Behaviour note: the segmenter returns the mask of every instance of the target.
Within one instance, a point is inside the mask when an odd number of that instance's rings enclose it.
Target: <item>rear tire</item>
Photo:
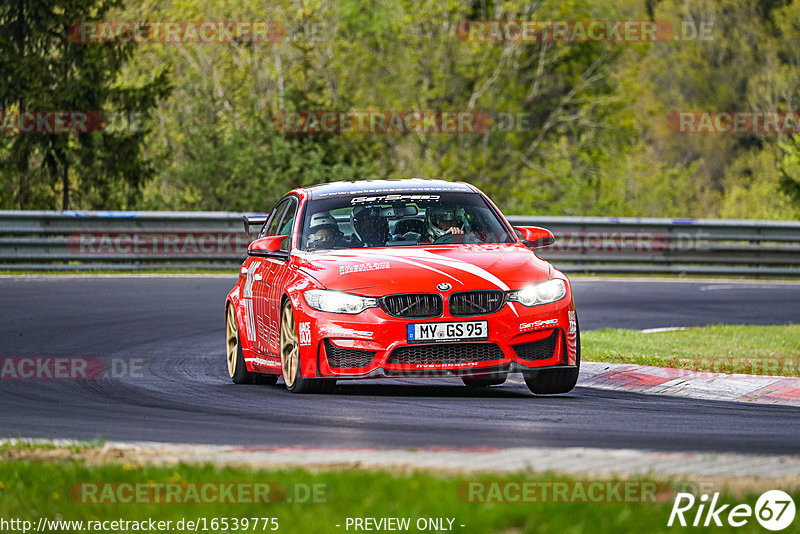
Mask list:
[[[575,368],[558,369],[546,369],[522,372],[524,379],[527,386],[532,393],[544,395],[568,393],[573,390],[578,380],[580,365],[580,331],[576,316],[576,364]]]
[[[311,379],[303,378],[302,366],[299,355],[299,343],[291,303],[287,301],[283,306],[281,311],[280,344],[281,365],[284,381],[288,390],[293,393],[330,393],[336,385],[336,380],[328,379]]]
[[[508,374],[507,372],[498,372],[496,373],[492,373],[478,374],[470,376],[462,376],[461,378],[465,386],[470,387],[486,387],[500,385],[506,381]]]
[[[238,325],[232,305],[228,305],[226,315],[226,338],[227,360],[229,375],[234,383],[239,384],[275,384],[277,381],[277,376],[251,372],[247,370],[245,363],[238,329]]]

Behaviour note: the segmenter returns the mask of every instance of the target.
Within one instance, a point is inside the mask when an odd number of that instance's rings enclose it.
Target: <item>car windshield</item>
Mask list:
[[[360,194],[337,194],[331,197],[311,200],[307,205],[300,242],[300,248],[307,251],[372,247],[391,247],[433,244],[498,243],[511,243],[517,240],[482,196],[476,193],[432,192],[419,192],[403,191],[367,196]]]

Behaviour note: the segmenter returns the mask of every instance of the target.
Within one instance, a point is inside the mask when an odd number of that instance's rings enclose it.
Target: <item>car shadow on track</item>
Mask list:
[[[418,382],[411,382],[399,383],[397,381],[387,382],[343,381],[338,383],[334,391],[324,396],[341,396],[410,397],[459,398],[491,398],[520,399],[524,398],[535,399],[572,399],[577,397],[572,393],[564,395],[552,396],[541,396],[532,394],[523,386],[512,383],[507,383],[501,386],[483,387],[468,387],[452,382],[448,383],[422,384]],[[282,381],[278,386],[283,387]]]

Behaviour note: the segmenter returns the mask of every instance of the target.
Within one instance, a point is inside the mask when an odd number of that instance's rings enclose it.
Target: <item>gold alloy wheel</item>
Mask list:
[[[295,327],[291,304],[287,304],[283,310],[281,321],[280,336],[280,351],[282,372],[285,384],[291,389],[298,377],[299,363],[299,347],[297,333]]]
[[[226,338],[227,360],[229,375],[233,378],[236,372],[239,345],[238,326],[232,306],[229,305],[227,310],[226,331]]]

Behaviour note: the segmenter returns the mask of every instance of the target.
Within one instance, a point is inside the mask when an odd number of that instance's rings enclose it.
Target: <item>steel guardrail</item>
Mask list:
[[[59,211],[0,211],[0,270],[121,270],[128,271],[162,269],[179,270],[215,270],[236,269],[245,257],[247,245],[252,238],[242,228],[242,213],[235,212]],[[509,216],[510,223],[518,226],[531,225],[549,228],[556,236],[556,245],[537,252],[562,271],[571,273],[658,274],[702,274],[715,275],[800,277],[800,222],[746,220],[587,217]]]

